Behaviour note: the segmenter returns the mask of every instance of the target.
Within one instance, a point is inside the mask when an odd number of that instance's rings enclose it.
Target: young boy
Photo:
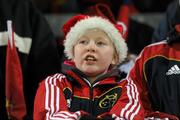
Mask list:
[[[125,42],[121,34],[123,31],[123,27],[115,24],[104,18],[95,16],[77,15],[72,18],[65,24],[63,28],[63,32],[65,33],[66,39],[64,44],[65,48],[65,53],[69,60],[64,62],[62,74],[58,73],[52,76],[47,77],[40,85],[36,95],[34,107],[34,120],[53,119],[63,120],[94,119],[117,119],[140,120],[144,119],[144,109],[142,108],[140,103],[137,89],[134,83],[122,79],[121,73],[116,66],[120,63],[126,58],[127,52],[127,47]]]

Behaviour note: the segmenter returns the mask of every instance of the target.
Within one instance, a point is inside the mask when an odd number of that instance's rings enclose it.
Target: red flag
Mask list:
[[[23,78],[22,73],[21,66],[18,54],[16,50],[14,39],[14,33],[12,29],[12,22],[10,21],[8,21],[8,41],[6,59],[6,107],[9,119],[22,120],[23,118],[26,114],[26,108],[24,96],[23,89]]]

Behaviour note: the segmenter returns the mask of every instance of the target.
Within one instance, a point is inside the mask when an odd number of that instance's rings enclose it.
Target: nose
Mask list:
[[[95,52],[96,50],[96,45],[94,41],[90,41],[87,47],[87,51],[91,52]]]

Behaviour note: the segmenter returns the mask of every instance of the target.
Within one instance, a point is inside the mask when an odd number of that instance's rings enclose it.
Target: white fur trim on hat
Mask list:
[[[119,63],[120,63],[126,58],[127,54],[127,46],[125,42],[125,41],[121,35],[121,34],[118,30],[112,23],[105,19],[101,17],[93,16],[95,17],[88,17],[77,22],[70,30],[66,36],[66,40],[64,42],[65,49],[64,51],[69,60],[73,58],[73,48],[75,43],[81,35],[83,35],[86,30],[91,29],[98,28],[104,31],[110,38],[114,44],[119,57]]]

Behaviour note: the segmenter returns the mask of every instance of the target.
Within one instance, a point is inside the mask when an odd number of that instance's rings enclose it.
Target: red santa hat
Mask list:
[[[123,37],[122,38],[123,30],[123,26],[121,25],[117,25],[111,22],[107,19],[99,16],[98,16],[78,15],[73,17],[63,26],[63,29],[62,29],[65,35],[65,39],[64,43],[65,49],[64,51],[69,60],[73,58],[73,48],[76,42],[81,35],[83,35],[86,30],[97,28],[103,30],[109,37],[112,41],[118,54],[119,62],[120,63],[126,58],[127,54],[127,46]]]

